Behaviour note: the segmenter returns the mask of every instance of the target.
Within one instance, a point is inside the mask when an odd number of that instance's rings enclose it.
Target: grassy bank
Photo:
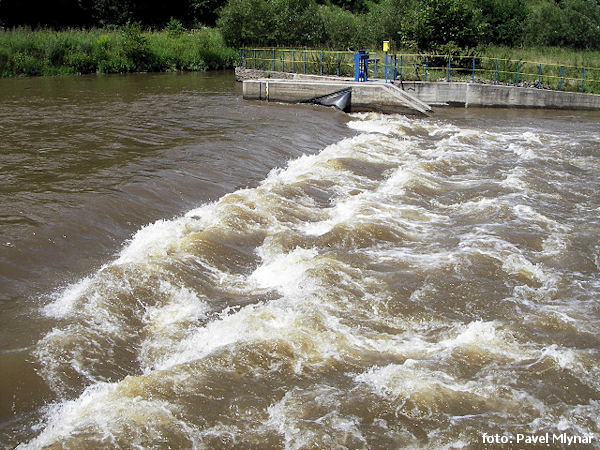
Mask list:
[[[119,73],[149,71],[195,71],[233,68],[238,53],[225,45],[219,30],[207,28],[186,31],[176,27],[162,31],[145,32],[137,25],[128,25],[119,30],[106,30],[100,29],[63,31],[19,29],[7,31],[0,31],[0,77],[70,74],[107,73]]]

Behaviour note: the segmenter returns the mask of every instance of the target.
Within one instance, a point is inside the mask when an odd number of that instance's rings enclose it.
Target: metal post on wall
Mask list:
[[[497,58],[494,62],[494,85],[497,85],[498,83],[497,78],[498,80],[498,62]]]
[[[321,50],[320,55],[320,67],[319,71],[320,75],[323,75],[323,53]]]
[[[425,59],[425,66],[424,81],[428,81],[428,57],[426,54]]]
[[[558,89],[561,91],[563,90],[564,74],[564,66],[560,66],[560,78],[559,85]]]
[[[339,51],[337,54],[337,60],[336,75],[338,76],[340,75],[340,71],[341,57]]]
[[[586,69],[584,68],[582,68],[582,82],[581,91],[582,93],[585,92],[585,85]]]
[[[270,70],[275,71],[275,51],[276,50],[272,49],[272,59],[271,57],[272,69]]]
[[[257,68],[256,65],[256,50],[253,49],[253,63],[252,67],[255,69]]]
[[[538,69],[538,89],[541,89],[542,87],[542,64],[539,64]]]
[[[376,52],[374,55],[374,73],[373,78],[378,78],[378,60]]]
[[[306,51],[304,51],[303,54],[303,73],[306,74],[306,62],[307,58]]]
[[[451,82],[450,81],[451,76],[450,78],[451,64],[452,58],[449,54],[448,56],[447,74],[447,82]]]
[[[400,79],[402,82],[403,78],[403,71],[404,61],[404,57],[402,54],[400,57]]]
[[[515,80],[515,86],[518,86],[519,82],[520,74],[520,66],[521,62],[519,60],[517,63],[516,77]]]
[[[266,70],[266,50],[263,49],[262,52],[263,55],[262,60],[262,69],[263,71]]]
[[[475,73],[476,61],[474,57],[472,60],[472,83],[476,82],[475,81]]]
[[[285,72],[285,52],[283,49],[281,52],[281,72]]]
[[[295,51],[292,51],[292,72],[295,73]]]

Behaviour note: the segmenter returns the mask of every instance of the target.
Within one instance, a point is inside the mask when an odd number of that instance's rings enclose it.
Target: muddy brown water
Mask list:
[[[0,81],[0,445],[28,448],[63,447],[340,447],[359,448],[484,446],[483,434],[541,436],[547,433],[595,440],[600,428],[600,306],[600,138],[597,112],[445,109],[429,119],[372,113],[347,115],[325,108],[245,102],[231,73],[35,78]]]

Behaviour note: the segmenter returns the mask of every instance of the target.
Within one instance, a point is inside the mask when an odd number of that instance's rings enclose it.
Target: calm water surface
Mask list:
[[[341,447],[360,448],[481,446],[481,433],[594,435],[594,447],[600,430],[600,218],[600,114],[547,111],[449,110],[427,119],[375,114],[350,115],[312,107],[244,102],[231,74],[165,74],[149,75],[0,80],[0,445],[30,448],[63,447]]]

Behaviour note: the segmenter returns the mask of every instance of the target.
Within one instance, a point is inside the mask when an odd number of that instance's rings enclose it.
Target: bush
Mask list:
[[[376,48],[380,48],[382,41],[387,40],[396,46],[402,42],[406,47],[412,47],[406,38],[402,39],[401,32],[403,28],[403,22],[415,12],[412,10],[419,9],[419,3],[406,0],[383,0],[378,4],[374,4],[366,16],[366,33],[369,37],[370,44]]]
[[[171,18],[170,20],[167,24],[164,29],[170,36],[175,37],[181,36],[185,31],[185,29],[181,21],[172,17]]]
[[[323,23],[325,38],[324,44],[330,48],[343,49],[348,48],[357,49],[365,47],[367,41],[367,37],[364,32],[365,28],[365,23],[362,16],[353,14],[350,12],[337,6],[329,5],[319,6],[319,14]]]
[[[18,53],[13,54],[9,61],[9,66],[13,74],[18,75],[32,76],[41,75],[43,72],[43,64],[41,60],[29,54],[21,52],[16,52]]]
[[[128,22],[122,31],[121,49],[128,65],[128,71],[132,72],[139,71],[148,71],[153,69],[154,58],[150,51],[146,37],[142,33],[140,22]]]
[[[234,47],[241,47],[247,45],[267,45],[274,40],[270,34],[274,27],[273,19],[270,15],[268,4],[266,0],[230,0],[222,10],[219,18],[217,24],[227,44]]]
[[[565,46],[582,49],[595,48],[600,45],[600,7],[592,0],[567,0],[559,3],[549,2],[543,4],[532,12],[526,32],[526,43],[533,45],[558,46]]]
[[[235,47],[240,47],[248,45],[293,46],[308,46],[320,44],[325,36],[325,32],[318,8],[314,0],[230,0],[222,10],[220,17],[217,23],[223,34],[226,44]]]
[[[481,11],[475,8],[466,0],[422,0],[420,9],[412,11],[403,24],[401,35],[405,41],[415,42],[420,50],[439,52],[441,46],[451,44],[464,48],[477,47],[483,35],[484,28]]]
[[[494,44],[512,46],[521,44],[524,34],[524,28],[529,15],[529,8],[523,0],[476,0],[474,5],[482,11],[483,19],[486,25],[486,29],[483,38],[485,44]]]

